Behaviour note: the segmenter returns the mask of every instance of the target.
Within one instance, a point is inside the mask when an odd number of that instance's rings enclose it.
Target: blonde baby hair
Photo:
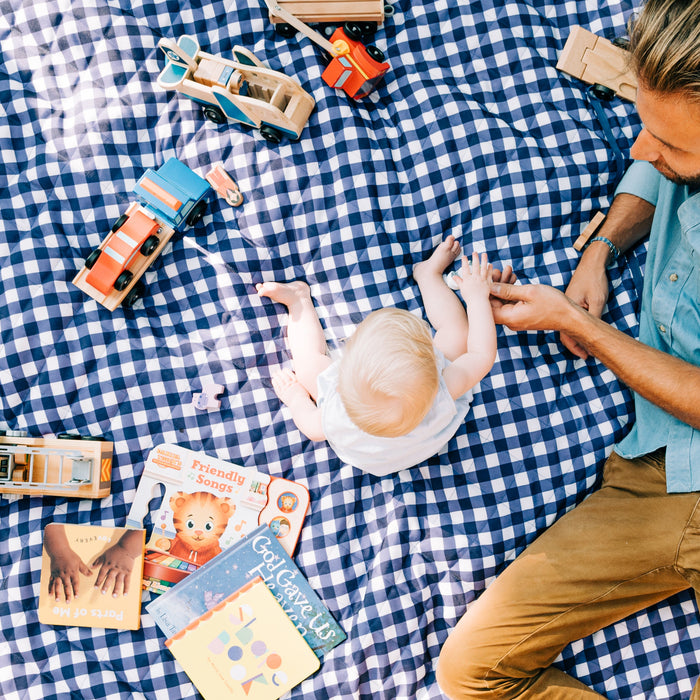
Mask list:
[[[381,437],[397,437],[408,433],[418,426],[431,407],[438,391],[439,379],[436,357],[429,325],[406,310],[386,308],[371,313],[362,321],[346,344],[340,363],[338,391],[348,416],[357,427],[369,434]]]

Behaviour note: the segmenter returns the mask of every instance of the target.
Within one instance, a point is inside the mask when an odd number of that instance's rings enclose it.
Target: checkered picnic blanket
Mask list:
[[[499,328],[497,364],[476,392],[472,410],[446,450],[414,469],[379,480],[340,462],[325,444],[305,441],[272,391],[270,375],[289,362],[283,308],[254,294],[256,281],[305,279],[310,286],[331,347],[337,347],[368,311],[393,304],[421,314],[421,302],[410,270],[452,232],[466,249],[485,250],[496,264],[512,264],[521,280],[565,287],[578,258],[571,245],[595,210],[606,208],[621,172],[582,83],[557,71],[554,65],[573,24],[610,37],[621,34],[634,5],[626,0],[501,1],[392,0],[394,11],[374,38],[392,66],[380,88],[358,103],[323,83],[320,52],[302,35],[287,40],[276,35],[262,3],[253,0],[107,1],[0,0],[0,421],[36,436],[70,431],[110,437],[116,447],[111,496],[99,502],[49,497],[0,498],[0,694],[8,700],[73,698],[164,699],[199,697],[146,612],[139,632],[41,626],[36,616],[43,529],[52,520],[123,526],[149,449],[166,441],[300,482],[310,489],[311,504],[295,560],[349,637],[325,657],[320,671],[291,692],[292,698],[440,698],[434,670],[441,645],[468,605],[533,538],[595,487],[605,457],[631,424],[631,394],[599,362],[578,360],[565,352],[554,333],[516,333]],[[107,311],[71,284],[73,276],[128,204],[137,177],[175,155],[200,175],[220,159],[245,194],[239,209],[216,199],[199,227],[176,237],[146,274],[147,296],[133,308]],[[210,53],[231,56],[234,44],[248,48],[271,67],[295,77],[317,102],[301,140],[272,147],[257,131],[237,123],[217,127],[204,119],[196,103],[154,84],[164,62],[157,40],[187,33]],[[688,592],[567,647],[557,664],[610,698],[677,698],[689,693],[700,659],[695,602]],[[613,293],[604,318],[622,330],[635,334],[645,252],[641,246],[611,269]],[[639,125],[633,106],[616,99],[604,107],[614,136],[626,154]],[[199,412],[190,403],[207,380],[226,385],[220,410]]]

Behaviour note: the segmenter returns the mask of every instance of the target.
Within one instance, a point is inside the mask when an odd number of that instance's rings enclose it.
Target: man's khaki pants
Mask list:
[[[472,603],[445,643],[438,662],[437,678],[442,691],[450,698],[553,700],[591,700],[603,697],[566,674],[549,666],[566,645],[691,586],[700,591],[700,494],[666,494],[663,449],[642,458],[629,461],[613,453],[606,463],[602,487],[555,523],[529,547]],[[696,685],[691,700],[700,700],[700,688]]]

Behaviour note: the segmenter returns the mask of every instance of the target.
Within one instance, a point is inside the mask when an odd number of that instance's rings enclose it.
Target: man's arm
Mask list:
[[[494,317],[497,323],[502,323],[514,330],[554,330],[565,334],[583,348],[585,352],[596,357],[632,389],[649,401],[694,428],[700,429],[700,403],[696,400],[700,392],[700,368],[663,352],[645,345],[609,325],[576,304],[561,292],[545,285],[532,285],[516,286],[494,283],[491,294],[506,303],[494,307]]]
[[[592,241],[584,251],[566,291],[567,296],[594,316],[600,317],[608,297],[609,286],[606,269],[610,254],[609,246],[604,241]],[[649,233],[655,209],[654,205],[632,194],[622,193],[616,196],[601,227],[596,235],[608,238],[622,252],[632,247]],[[562,331],[561,341],[572,353],[584,359],[588,356],[587,351],[568,334]]]

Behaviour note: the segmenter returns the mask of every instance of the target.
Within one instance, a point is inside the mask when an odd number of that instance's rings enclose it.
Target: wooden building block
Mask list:
[[[593,218],[585,228],[573,244],[574,249],[581,252],[591,237],[593,237],[600,227],[605,219],[605,215],[601,212],[597,212]]]

